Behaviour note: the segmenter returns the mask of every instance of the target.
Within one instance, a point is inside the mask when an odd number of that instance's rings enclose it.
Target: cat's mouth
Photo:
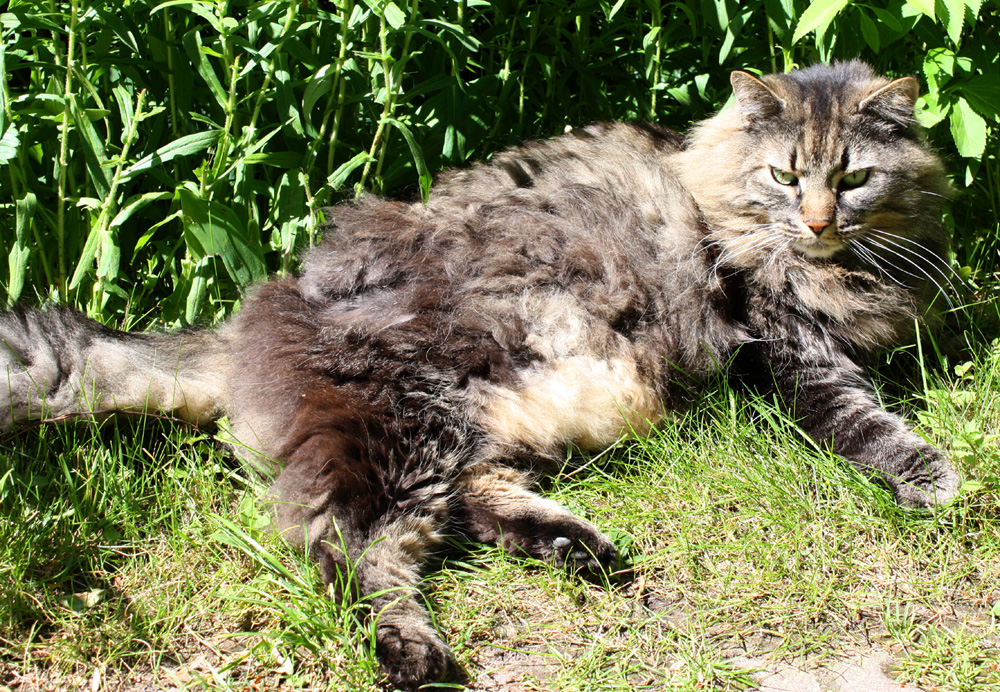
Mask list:
[[[835,238],[826,238],[822,237],[805,238],[792,242],[792,247],[796,250],[809,258],[824,259],[832,256],[846,247],[846,244],[840,240]]]

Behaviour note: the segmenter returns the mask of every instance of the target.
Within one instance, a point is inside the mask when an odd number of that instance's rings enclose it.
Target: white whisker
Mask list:
[[[880,243],[870,236],[864,239],[870,242],[916,269],[929,281],[937,288],[952,310],[956,308],[950,299],[948,293],[940,283],[919,264],[892,249]],[[876,253],[880,258],[891,266],[904,273],[914,278],[921,278],[921,277],[903,269],[883,256]]]
[[[948,270],[964,286],[965,280],[944,258],[932,252],[925,246],[913,239],[881,229],[871,228],[870,231],[880,235],[879,237],[905,251],[929,261],[933,267],[943,274],[942,267]],[[922,251],[920,252],[904,247],[897,242],[893,242],[892,238],[898,241],[906,242]],[[955,288],[952,283],[952,288]]]
[[[719,268],[725,264],[730,264],[739,257],[742,257],[766,247],[774,242],[774,234],[767,232],[758,231],[755,235],[760,236],[755,238],[751,237],[750,241],[738,247],[726,246],[706,273],[702,280],[707,280],[709,276],[718,273]]]
[[[871,249],[864,247],[861,243],[856,240],[847,240],[847,247],[860,259],[866,264],[876,271],[883,277],[890,280],[903,288],[912,289],[912,287],[906,284],[885,270],[881,265],[880,258],[873,253]]]

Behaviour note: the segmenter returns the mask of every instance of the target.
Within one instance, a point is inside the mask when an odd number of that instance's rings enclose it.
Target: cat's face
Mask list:
[[[927,244],[939,232],[940,210],[947,189],[938,159],[928,149],[913,124],[913,111],[918,92],[917,80],[909,77],[891,81],[876,76],[862,63],[844,63],[758,79],[741,71],[732,75],[736,104],[697,129],[685,156],[687,169],[698,168],[684,177],[711,225],[712,239],[724,248],[725,261],[740,266],[753,266],[788,254],[809,260],[844,258],[874,266],[892,262],[915,274],[915,256],[928,251]]]
[[[897,204],[915,189],[908,167],[912,164],[912,142],[907,138],[919,86],[910,76],[884,85],[866,78],[827,82],[771,77],[768,84],[745,73],[735,73],[732,80],[746,135],[755,146],[748,158],[745,203],[762,211],[772,235],[788,248],[811,258],[828,258],[851,247],[894,232],[879,226],[894,228],[905,221],[907,209]]]

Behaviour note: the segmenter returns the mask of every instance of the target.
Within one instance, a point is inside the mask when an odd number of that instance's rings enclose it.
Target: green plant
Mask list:
[[[12,0],[3,14],[0,64],[0,244],[9,261],[0,270],[8,305],[26,298],[66,301],[122,326],[215,320],[233,308],[240,289],[272,272],[290,272],[301,249],[316,242],[323,223],[322,207],[364,190],[415,197],[427,194],[432,172],[489,154],[501,146],[605,118],[652,118],[682,130],[727,99],[729,69],[783,70],[820,59],[863,57],[890,74],[920,71],[928,84],[919,113],[936,140],[964,161],[959,183],[971,189],[955,219],[960,263],[987,282],[995,258],[1000,188],[997,124],[1000,66],[990,40],[998,28],[996,0],[875,0],[871,2],[779,0],[744,5],[733,0],[532,2],[339,0],[335,3],[219,0],[114,3],[89,0]]]

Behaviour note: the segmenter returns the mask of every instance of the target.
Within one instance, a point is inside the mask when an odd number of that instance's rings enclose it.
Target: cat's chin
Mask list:
[[[816,259],[827,259],[840,251],[847,246],[842,243],[832,242],[817,239],[805,241],[807,240],[794,242],[792,246],[795,250],[809,258]]]

